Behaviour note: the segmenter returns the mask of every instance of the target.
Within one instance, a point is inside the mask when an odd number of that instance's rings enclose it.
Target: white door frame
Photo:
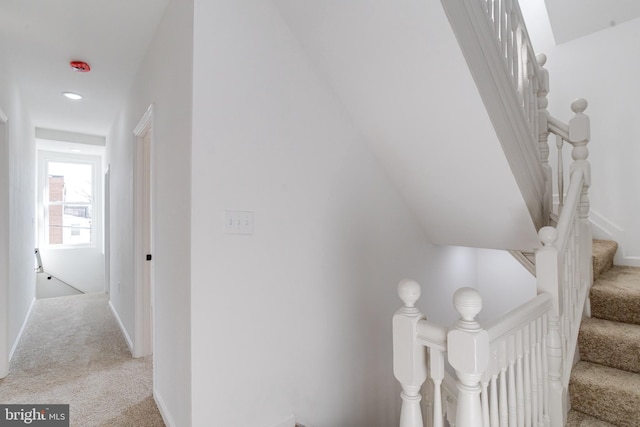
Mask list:
[[[153,125],[154,107],[151,103],[133,132],[136,138],[134,173],[134,257],[135,283],[134,300],[135,312],[134,357],[143,357],[153,353],[153,315],[152,311],[153,297],[153,260],[147,260],[147,255],[153,255],[153,213],[152,186],[153,169],[152,165],[153,141]]]
[[[8,118],[0,109],[0,130],[2,133],[0,136],[0,159],[6,159],[6,164],[0,165],[0,197],[1,209],[5,212],[6,216],[0,212],[0,326],[0,378],[4,378],[9,372],[10,345],[9,340],[9,225],[9,200],[10,196],[9,191],[10,186],[9,179],[9,137]],[[33,285],[35,288],[35,281]]]
[[[110,181],[111,165],[108,164],[105,171],[103,183],[104,189],[104,199],[103,230],[104,237],[103,241],[105,272],[104,286],[105,293],[109,294],[111,292],[110,283],[110,255],[111,251],[110,246],[110,196],[111,186]]]

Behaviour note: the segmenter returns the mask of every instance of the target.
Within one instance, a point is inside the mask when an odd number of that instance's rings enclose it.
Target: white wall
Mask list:
[[[548,54],[547,68],[550,74],[551,90],[549,97],[549,109],[553,115],[565,121],[571,118],[570,102],[582,96],[590,102],[586,112],[591,118],[590,160],[592,167],[592,186],[590,190],[591,218],[595,225],[594,234],[598,237],[616,239],[621,246],[616,259],[617,264],[640,265],[640,224],[637,220],[637,214],[640,209],[640,194],[637,190],[637,185],[640,181],[640,170],[637,166],[640,155],[640,129],[637,125],[640,109],[638,102],[637,78],[640,73],[640,58],[635,54],[640,38],[640,19],[635,19],[566,43],[556,46],[553,40],[543,0],[537,0],[523,3],[523,10],[536,50]]]
[[[532,251],[540,245],[530,214],[469,69],[440,1],[404,0],[386,1],[352,0],[343,2],[274,0],[289,26],[315,67],[326,79],[374,151],[383,167],[420,221],[430,240],[438,244]],[[535,194],[531,181],[521,180],[526,194]]]
[[[134,338],[133,195],[133,173],[135,146],[134,129],[151,103],[155,104],[153,165],[154,171],[154,257],[155,279],[154,320],[155,326],[154,349],[154,394],[169,425],[180,427],[190,425],[191,402],[190,397],[190,271],[190,180],[192,27],[193,11],[191,1],[170,1],[157,32],[135,78],[129,98],[115,121],[107,138],[107,154],[111,169],[111,242],[110,299],[129,335]]]
[[[329,86],[317,74],[305,53],[271,2],[230,0],[195,3],[192,174],[192,351],[193,427],[210,425],[267,427],[288,419],[294,413],[298,422],[314,427],[353,426],[387,426],[397,424],[400,398],[392,373],[391,350],[391,315],[401,305],[396,293],[397,283],[406,276],[424,284],[421,306],[430,318],[455,321],[450,295],[460,286],[476,286],[477,257],[473,249],[436,247],[427,242],[421,226],[386,177],[369,148]],[[223,230],[224,210],[253,210],[256,229],[252,235],[225,235]]]
[[[536,284],[536,278],[507,251],[483,249],[477,249],[476,254],[477,267],[476,272],[476,288],[483,298],[483,308],[479,316],[481,323],[491,321],[536,297],[537,293]]]
[[[34,228],[35,202],[35,145],[34,130],[13,79],[11,71],[4,62],[0,65],[0,109],[9,118],[7,122],[9,137],[0,157],[0,168],[3,172],[0,184],[0,252],[0,314],[0,377],[7,375],[9,353],[16,344],[32,303],[35,297],[35,260],[34,255],[35,233]]]

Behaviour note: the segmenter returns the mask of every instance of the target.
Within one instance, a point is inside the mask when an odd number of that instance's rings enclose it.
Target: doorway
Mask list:
[[[134,357],[143,357],[153,353],[153,291],[154,287],[153,256],[153,218],[152,181],[153,171],[152,164],[153,142],[153,104],[147,110],[134,130],[136,147],[135,151],[136,155],[134,177],[134,226],[135,306],[135,330]]]

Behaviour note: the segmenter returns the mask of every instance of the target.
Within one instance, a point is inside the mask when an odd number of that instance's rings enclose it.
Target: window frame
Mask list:
[[[101,181],[102,173],[102,158],[99,156],[57,152],[53,151],[39,150],[39,162],[38,173],[39,197],[38,204],[40,212],[39,216],[38,239],[41,247],[52,250],[75,248],[102,248],[102,185]],[[70,201],[50,202],[49,197],[49,163],[65,163],[86,164],[91,166],[92,174],[92,202],[78,202]],[[49,244],[49,206],[62,206],[64,211],[64,205],[73,206],[91,206],[92,211],[90,243],[73,243]]]

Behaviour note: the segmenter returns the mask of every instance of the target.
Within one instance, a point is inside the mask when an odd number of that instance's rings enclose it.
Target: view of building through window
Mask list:
[[[48,171],[48,198],[47,202],[48,214],[48,241],[50,245],[88,244],[92,243],[92,215],[94,208],[93,183],[93,164],[52,161],[48,161],[47,165]]]

